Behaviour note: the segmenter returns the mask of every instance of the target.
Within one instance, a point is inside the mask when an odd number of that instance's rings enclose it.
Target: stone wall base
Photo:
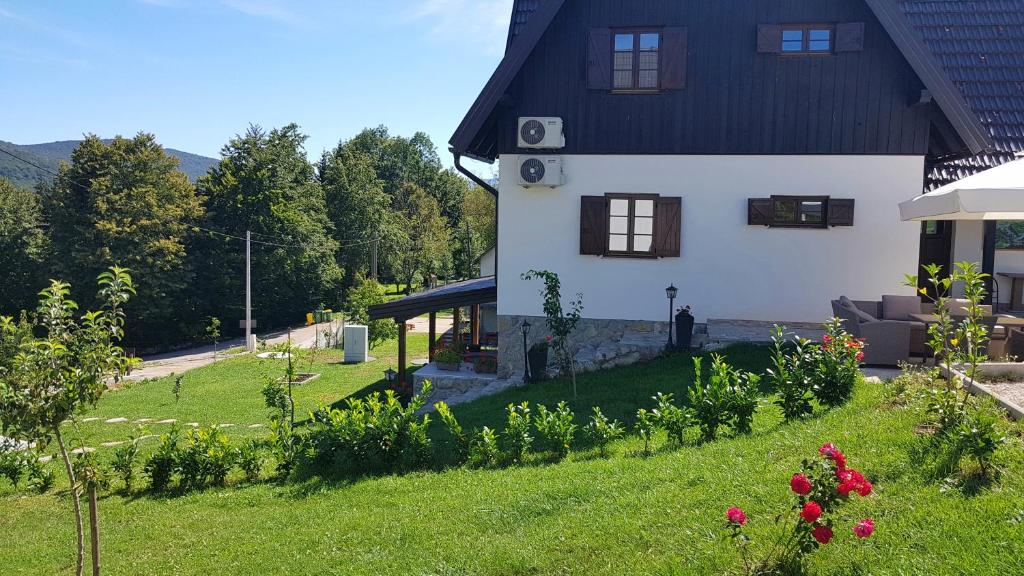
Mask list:
[[[627,365],[657,357],[663,352],[668,341],[669,322],[587,319],[580,320],[571,339],[578,371],[585,372]],[[549,335],[544,317],[498,315],[499,347],[498,378],[521,379],[525,370],[524,348],[521,326],[525,319],[533,326],[528,337],[527,347],[542,341]],[[557,374],[558,369],[553,351],[548,357],[548,375]]]

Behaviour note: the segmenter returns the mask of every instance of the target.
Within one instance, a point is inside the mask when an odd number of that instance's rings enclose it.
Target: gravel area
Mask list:
[[[1024,382],[1000,382],[998,383],[983,383],[983,385],[990,389],[994,393],[1007,401],[1021,407],[1024,407]]]

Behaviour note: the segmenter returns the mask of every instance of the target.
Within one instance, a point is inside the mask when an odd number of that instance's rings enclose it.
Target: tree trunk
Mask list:
[[[99,521],[97,501],[97,487],[95,483],[90,482],[88,486],[89,511],[90,517],[91,542],[92,572],[92,576],[100,576],[100,557],[99,534]]]
[[[73,506],[76,523],[77,547],[76,576],[82,576],[84,565],[84,532],[79,491],[71,461],[58,426],[54,430],[55,435],[66,470],[69,480]]]

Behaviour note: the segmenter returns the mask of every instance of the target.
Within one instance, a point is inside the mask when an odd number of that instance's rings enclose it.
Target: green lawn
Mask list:
[[[739,565],[729,543],[722,538],[725,508],[737,504],[748,512],[754,537],[763,536],[770,517],[788,504],[790,474],[825,441],[835,442],[875,484],[875,496],[853,500],[846,508],[851,519],[871,515],[878,524],[873,539],[856,545],[846,530],[814,557],[810,568],[818,574],[1015,574],[1024,555],[1024,457],[1019,428],[998,457],[1003,470],[1001,482],[971,497],[924,478],[907,455],[919,440],[913,430],[921,415],[888,405],[880,385],[862,384],[850,405],[796,424],[782,424],[777,409],[767,404],[758,414],[753,435],[671,450],[661,436],[655,456],[642,457],[640,440],[634,437],[615,443],[607,460],[588,450],[573,453],[566,462],[484,471],[456,469],[338,483],[242,485],[173,497],[111,494],[101,502],[105,574],[455,574],[707,574],[734,571]],[[95,413],[109,416],[178,417],[184,421],[245,423],[267,421],[259,393],[261,368],[249,358],[238,358],[189,374],[181,403],[175,407],[168,380],[146,383],[107,396]],[[0,505],[0,564],[3,575],[70,573],[74,533],[65,494],[54,492],[45,496],[15,495],[2,483]],[[615,417],[626,419],[656,391],[681,392],[690,379],[689,358],[682,354],[644,365],[581,376],[574,410],[583,417],[595,403]],[[324,378],[298,390],[304,408],[374,387],[388,362],[382,350],[374,353],[383,359],[366,366],[316,366]],[[464,426],[501,425],[505,403],[524,400],[551,404],[570,395],[567,382],[540,383],[455,409]],[[731,348],[730,359],[751,369],[764,367],[767,356],[762,348]],[[89,441],[110,436],[100,426],[82,428]],[[440,453],[446,452],[443,430],[434,429]],[[414,349],[425,348],[425,340],[417,338]]]

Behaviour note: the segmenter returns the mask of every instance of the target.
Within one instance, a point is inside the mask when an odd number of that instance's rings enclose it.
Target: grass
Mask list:
[[[1024,460],[1019,429],[999,454],[1002,481],[970,497],[924,477],[908,455],[920,441],[913,430],[921,414],[891,405],[878,385],[862,384],[848,406],[797,423],[783,424],[775,407],[767,403],[757,415],[753,435],[719,440],[706,445],[669,448],[661,435],[654,456],[639,456],[642,442],[634,436],[613,444],[610,458],[600,458],[592,451],[574,452],[565,462],[492,470],[455,469],[349,482],[241,485],[172,497],[109,495],[101,503],[106,574],[550,574],[711,574],[737,570],[737,559],[722,530],[725,508],[735,504],[747,510],[756,547],[770,529],[770,518],[789,503],[788,478],[825,441],[835,442],[876,485],[874,497],[853,500],[846,508],[850,522],[871,515],[879,527],[871,540],[855,545],[847,527],[837,526],[837,540],[814,556],[810,568],[819,574],[1016,574],[1024,554]],[[150,382],[107,396],[96,412],[113,415],[159,406],[184,418],[240,422],[267,417],[254,379],[260,371],[249,358],[238,358],[193,373],[191,392],[175,409],[167,381]],[[11,536],[0,539],[0,564],[5,574],[64,574],[71,572],[73,536],[65,494],[54,492],[40,497],[7,491],[0,498],[0,533]],[[689,357],[681,354],[644,365],[581,376],[579,398],[570,403],[581,417],[596,403],[610,416],[626,420],[657,391],[681,393],[690,378]],[[505,403],[524,400],[552,404],[569,396],[567,383],[553,380],[455,408],[464,426],[500,426]],[[373,388],[386,360],[373,367],[323,366],[324,377],[300,391],[304,407]],[[754,370],[765,366],[766,354],[761,348],[730,348],[729,359]],[[434,428],[440,451],[444,451],[443,431]]]

